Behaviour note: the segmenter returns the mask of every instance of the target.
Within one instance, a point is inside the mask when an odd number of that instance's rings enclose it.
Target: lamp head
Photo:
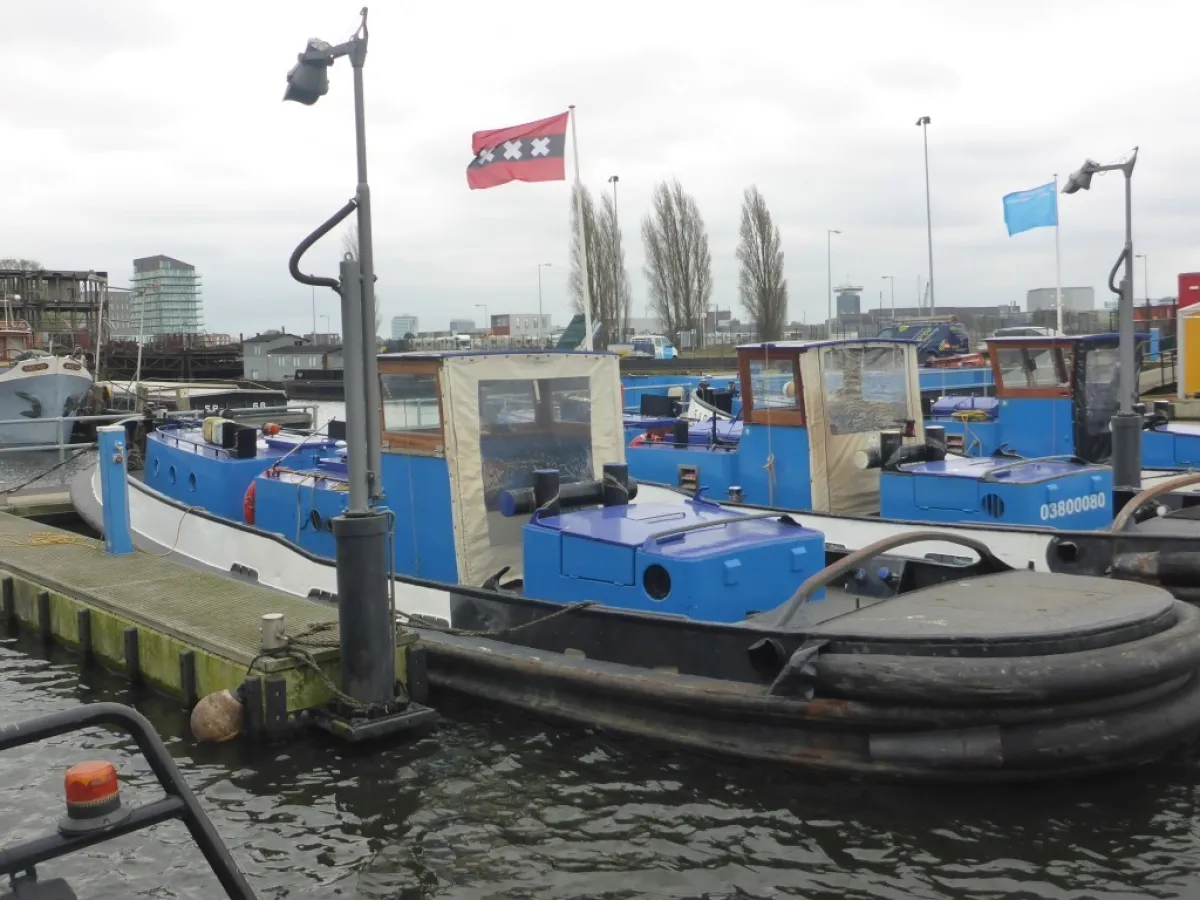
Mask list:
[[[306,105],[312,105],[329,91],[328,68],[332,64],[331,45],[318,39],[310,39],[305,51],[298,55],[298,62],[287,74],[287,85],[283,100],[296,102]]]
[[[1070,175],[1062,190],[1063,194],[1072,194],[1080,190],[1089,190],[1094,173],[1100,168],[1100,164],[1088,158],[1081,167]]]

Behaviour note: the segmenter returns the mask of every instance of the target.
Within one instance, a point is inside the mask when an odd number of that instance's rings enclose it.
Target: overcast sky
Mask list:
[[[883,275],[895,275],[896,303],[912,303],[927,268],[922,141],[916,118],[929,114],[935,283],[938,304],[1023,303],[1026,289],[1054,284],[1053,230],[1006,237],[1000,197],[1066,175],[1088,156],[1107,163],[1142,145],[1134,182],[1135,252],[1149,254],[1150,295],[1174,294],[1176,273],[1200,269],[1199,75],[1194,52],[1200,8],[1181,0],[1145,0],[1140,4],[1075,0],[822,0],[715,3],[651,0],[537,4],[473,0],[425,3],[378,2],[371,9],[366,101],[379,294],[384,314],[415,313],[423,330],[445,328],[450,317],[537,310],[537,263],[552,262],[544,277],[545,309],[562,322],[568,311],[568,184],[515,184],[472,193],[465,184],[471,133],[553,115],[576,103],[582,179],[597,192],[616,174],[636,316],[647,309],[640,227],[654,183],[675,176],[697,199],[711,238],[716,306],[738,308],[735,250],[741,191],[757,183],[781,227],[790,289],[789,319],[820,320],[826,307],[826,229],[835,228],[832,277],[864,285],[866,300],[889,299]],[[331,92],[313,108],[281,103],[286,72],[312,35],[336,43],[353,33],[360,4],[343,0],[208,0],[25,0],[8,4],[0,69],[0,169],[4,174],[0,255],[36,258],[48,267],[107,270],[114,285],[129,284],[133,257],[162,253],[193,263],[203,274],[207,330],[250,333],[266,327],[311,328],[311,290],[290,280],[286,263],[293,246],[354,192],[352,78],[345,59],[331,70]],[[1105,279],[1123,239],[1121,177],[1097,177],[1090,192],[1061,198],[1062,284],[1091,286],[1106,301]],[[328,239],[309,264],[333,274],[340,247]],[[339,318],[335,295],[317,294],[318,314]],[[1140,264],[1134,294],[1144,294]]]

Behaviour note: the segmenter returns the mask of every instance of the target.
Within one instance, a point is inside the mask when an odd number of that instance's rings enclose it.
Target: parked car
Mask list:
[[[998,329],[980,342],[977,347],[977,352],[986,353],[988,340],[992,338],[1017,337],[1054,337],[1061,336],[1061,333],[1052,328],[1037,326],[1012,326]]]
[[[899,340],[909,340],[918,344],[918,357],[922,365],[940,357],[969,353],[970,349],[968,330],[953,317],[942,319],[931,317],[905,320],[900,320],[883,328],[878,334],[879,338]]]

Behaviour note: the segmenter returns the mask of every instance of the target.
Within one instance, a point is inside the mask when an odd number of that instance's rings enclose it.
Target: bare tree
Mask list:
[[[644,269],[652,302],[667,333],[672,336],[681,331],[694,330],[700,344],[703,319],[707,311],[712,290],[711,257],[705,226],[694,199],[684,191],[678,181],[663,182],[654,191],[651,210],[641,223],[646,259]]]
[[[604,269],[602,274],[604,319],[606,327],[605,331],[607,343],[618,342],[625,338],[630,316],[632,291],[629,275],[626,267],[622,236],[615,203],[610,195],[604,194],[600,217],[599,230],[601,237],[601,258]]]
[[[355,259],[359,259],[359,243],[358,226],[356,222],[351,222],[342,235],[342,243],[343,253],[348,254]],[[382,329],[383,317],[380,299],[377,291],[375,295],[374,338],[376,339],[380,336]]]
[[[739,287],[742,303],[755,325],[759,340],[768,341],[777,340],[782,336],[786,322],[787,306],[787,282],[784,276],[784,258],[778,226],[774,223],[764,198],[755,185],[744,190],[741,214],[740,239],[736,254],[740,264]]]
[[[587,245],[588,276],[593,324],[599,323],[600,329],[596,345],[600,349],[620,340],[627,328],[631,303],[631,284],[625,265],[619,225],[612,198],[604,194],[599,211],[588,188],[580,188],[583,193],[584,228],[579,228],[578,209],[573,192],[571,222],[572,228],[571,271],[569,283],[573,309],[577,313],[583,313],[582,234]]]

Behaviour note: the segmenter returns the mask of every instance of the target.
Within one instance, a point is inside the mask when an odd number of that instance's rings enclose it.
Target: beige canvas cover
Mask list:
[[[494,508],[499,489],[530,485],[528,478],[534,468],[560,468],[563,481],[601,478],[603,464],[625,462],[618,359],[608,354],[562,352],[465,355],[444,358],[441,385],[447,460],[454,506],[453,517],[456,555],[460,583],[477,585],[509,565],[505,580],[522,576],[522,528],[528,516],[506,519]],[[539,429],[527,415],[532,401],[551,391],[554,422]]]
[[[853,464],[856,451],[879,446],[879,431],[903,427],[902,421],[910,419],[916,422],[916,441],[924,442],[916,348],[915,344],[883,341],[821,345],[801,355],[800,362],[807,426],[809,431],[812,502],[815,511],[854,515],[871,515],[879,512],[879,469],[860,470]]]

